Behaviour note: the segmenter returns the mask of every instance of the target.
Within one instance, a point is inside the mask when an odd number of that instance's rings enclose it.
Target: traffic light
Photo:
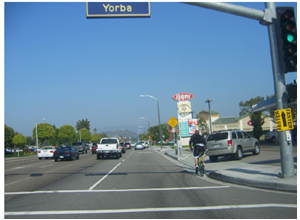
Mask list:
[[[277,19],[277,23],[278,33],[277,37],[278,41],[278,46],[279,54],[283,69],[282,68],[283,73],[292,72],[297,71],[297,34],[295,17],[294,8],[292,7],[276,7]]]

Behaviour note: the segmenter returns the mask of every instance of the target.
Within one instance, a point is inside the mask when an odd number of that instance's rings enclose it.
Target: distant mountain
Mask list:
[[[124,138],[125,136],[126,138],[130,137],[135,139],[138,138],[139,134],[136,133],[128,130],[126,129],[122,129],[118,130],[104,131],[105,135],[106,134],[110,137],[120,137],[120,136]]]

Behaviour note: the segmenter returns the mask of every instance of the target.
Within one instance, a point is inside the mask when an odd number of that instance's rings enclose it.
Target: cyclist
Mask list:
[[[199,169],[198,165],[199,155],[201,151],[205,151],[207,147],[206,145],[206,141],[202,135],[200,135],[198,129],[197,131],[196,129],[195,134],[192,135],[189,142],[190,149],[193,150],[194,160],[195,160],[195,164],[196,170],[195,168],[196,174],[197,176]],[[198,144],[202,144],[206,147],[201,147],[200,145],[196,145]],[[202,157],[202,161],[204,165],[204,157]],[[193,142],[193,146],[192,148],[192,144]]]

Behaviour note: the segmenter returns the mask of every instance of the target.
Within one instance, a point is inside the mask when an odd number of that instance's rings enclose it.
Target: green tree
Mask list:
[[[79,119],[78,122],[76,124],[76,130],[78,131],[83,128],[85,128],[89,130],[90,130],[90,121],[86,120],[88,119],[84,120],[82,118],[81,122]]]
[[[22,148],[24,148],[25,143],[26,145],[27,140],[25,136],[20,134],[16,135],[15,135],[12,140],[13,144]]]
[[[41,123],[37,125],[37,135],[39,140],[41,141],[42,145],[43,147],[44,145],[44,141],[55,137],[55,129],[50,124],[46,123]],[[36,136],[36,127],[34,127],[33,132],[33,137],[35,140]]]
[[[81,140],[85,142],[92,140],[91,139],[91,134],[89,130],[85,128],[81,128],[79,132],[81,133]]]
[[[5,148],[13,148],[13,143],[12,141],[15,134],[14,135],[14,130],[10,127],[6,125],[5,126]]]
[[[66,146],[68,144],[66,143],[76,136],[75,128],[73,126],[69,125],[64,125],[59,128],[58,137]]]
[[[26,144],[29,146],[31,146],[36,144],[34,139],[30,136],[26,136],[26,141],[27,139]]]
[[[152,140],[159,141],[160,141],[159,125],[151,127],[148,130],[148,134],[150,135]],[[170,138],[170,134],[167,128],[167,125],[163,124],[161,125],[162,127],[162,135],[165,136],[164,140],[168,139]]]
[[[95,135],[94,133],[91,137],[91,142],[95,142],[99,143],[101,139],[102,138],[100,134],[95,133]]]
[[[263,117],[262,112],[252,112],[252,106],[259,103],[259,102],[264,101],[264,97],[259,97],[259,96],[255,98],[252,98],[249,100],[245,102],[242,102],[242,100],[239,104],[241,110],[240,112],[240,116],[245,116],[249,115],[251,122],[253,126],[253,136],[259,140],[260,136],[264,133],[263,132],[262,126],[264,118]]]
[[[198,119],[198,124],[199,130],[208,130],[209,127],[208,126],[205,119],[206,118],[200,117]]]
[[[52,138],[46,141],[50,144],[48,145],[55,146],[58,144],[61,144],[62,142],[58,137],[59,129],[55,127],[57,126],[53,125],[51,126],[54,128],[55,132],[55,136]]]
[[[144,134],[140,134],[139,137],[140,140],[143,141],[147,140],[147,136]]]

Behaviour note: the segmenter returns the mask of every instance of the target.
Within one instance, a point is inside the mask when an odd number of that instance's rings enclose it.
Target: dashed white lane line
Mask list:
[[[259,208],[297,208],[297,205],[293,204],[280,204],[273,203],[269,204],[258,204],[236,205],[229,205],[213,206],[191,207],[178,207],[156,208],[148,208],[126,209],[119,209],[97,210],[80,210],[74,211],[70,210],[66,210],[58,211],[60,210],[50,211],[31,211],[9,212],[3,213],[7,216],[14,216],[45,215],[64,215],[77,214],[75,215],[82,214],[107,214],[126,213],[130,213],[153,212],[164,212],[195,211],[202,211],[213,210],[236,209]]]
[[[34,191],[14,192],[6,192],[5,195],[19,195],[24,194],[22,195],[29,194],[46,194],[65,193],[89,193],[87,192],[98,193],[117,192],[137,192],[156,191],[170,191],[189,190],[201,190],[214,189],[225,188],[229,188],[229,186],[209,186],[205,187],[188,187],[168,188],[155,188],[135,189],[117,189],[97,190],[62,190],[42,191]]]
[[[111,171],[102,178],[92,186],[88,189],[91,190],[92,190],[99,184],[107,177],[120,165],[122,164],[120,163],[114,167]]]

